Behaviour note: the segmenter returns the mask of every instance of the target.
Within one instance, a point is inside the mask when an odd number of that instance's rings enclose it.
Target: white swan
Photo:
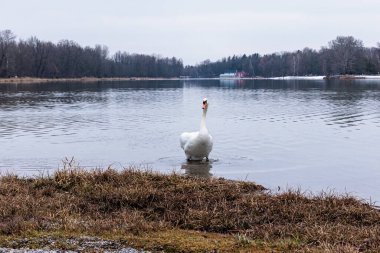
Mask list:
[[[185,132],[181,134],[180,139],[180,143],[181,147],[184,151],[188,160],[203,160],[205,157],[207,161],[210,152],[211,152],[213,145],[213,138],[209,133],[207,128],[205,122],[208,106],[207,98],[204,98],[202,107],[203,111],[201,122],[200,130],[196,132]]]

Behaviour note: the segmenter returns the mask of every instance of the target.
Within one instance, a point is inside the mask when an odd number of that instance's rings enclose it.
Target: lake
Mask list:
[[[380,201],[380,80],[328,81],[316,80],[163,80],[159,81],[137,81],[90,83],[0,84],[0,171],[3,175],[9,172],[27,176],[49,174],[63,166],[62,159],[74,157],[77,163],[86,168],[105,168],[109,166],[119,169],[132,165],[167,173],[174,171],[191,175],[254,181],[271,189],[301,188],[303,191],[349,193],[367,200]],[[183,131],[198,131],[202,112],[201,105],[203,97],[207,97],[209,102],[207,126],[214,139],[214,148],[210,155],[210,163],[187,163],[183,152],[179,145],[179,136]]]

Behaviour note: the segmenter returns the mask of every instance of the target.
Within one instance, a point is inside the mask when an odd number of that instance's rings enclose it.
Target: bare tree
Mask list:
[[[377,64],[376,63],[377,67],[377,73],[380,74],[380,41],[378,44],[377,42],[376,55],[377,56],[375,56]]]
[[[363,42],[360,40],[358,40],[351,36],[339,36],[334,40],[329,42],[329,46],[332,51],[334,60],[333,69],[339,74],[351,74],[355,72],[354,70],[355,64],[359,59],[359,55],[363,49]]]
[[[0,31],[0,77],[8,77],[9,75],[9,69],[10,51],[11,45],[15,43],[15,40],[16,36],[9,30],[2,30],[4,31]]]

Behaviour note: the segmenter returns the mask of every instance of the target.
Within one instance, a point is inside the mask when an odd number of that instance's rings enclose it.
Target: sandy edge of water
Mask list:
[[[0,78],[0,84],[8,84],[15,83],[13,84],[26,83],[37,83],[58,82],[93,82],[114,81],[121,81],[142,80],[179,80],[179,78],[145,78],[141,77],[137,78],[128,77],[124,77],[116,78],[118,77],[106,78],[87,77],[77,78],[44,78],[22,77],[20,78],[14,77],[10,78]]]

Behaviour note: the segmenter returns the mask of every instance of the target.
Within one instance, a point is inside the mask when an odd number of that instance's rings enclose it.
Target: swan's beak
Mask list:
[[[207,98],[204,98],[203,101],[202,109],[205,110],[203,109],[207,109],[208,103],[207,102]]]

